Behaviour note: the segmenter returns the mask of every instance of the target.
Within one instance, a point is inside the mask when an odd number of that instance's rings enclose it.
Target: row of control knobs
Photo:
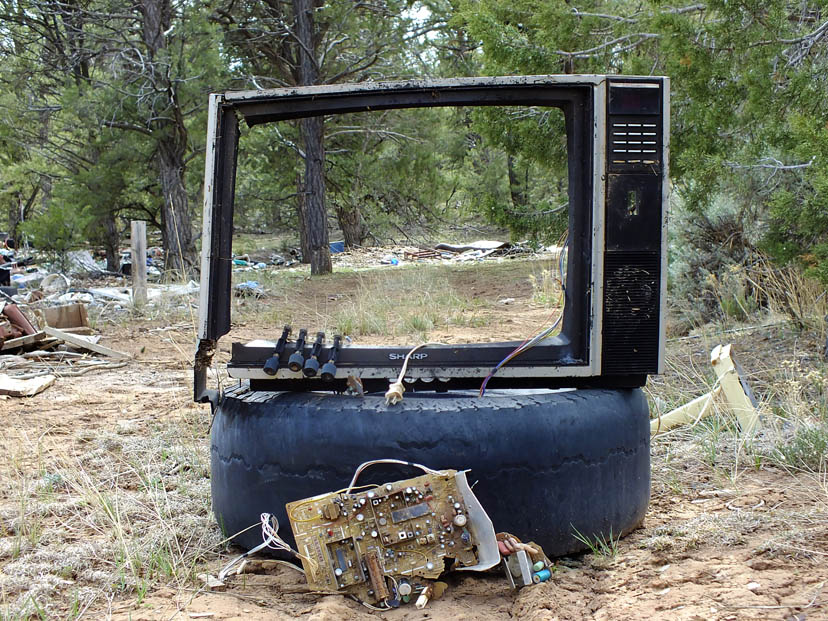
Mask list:
[[[324,332],[318,332],[315,340],[311,348],[310,356],[306,359],[303,354],[307,336],[307,330],[303,328],[299,332],[295,344],[295,351],[288,357],[287,366],[293,372],[301,371],[306,377],[311,378],[319,374],[323,381],[333,381],[336,375],[336,363],[341,345],[341,336],[335,335],[328,359],[320,368],[319,358],[325,339]],[[292,330],[291,326],[286,325],[277,343],[273,353],[263,365],[263,369],[265,373],[272,376],[276,375],[282,359],[287,342]]]

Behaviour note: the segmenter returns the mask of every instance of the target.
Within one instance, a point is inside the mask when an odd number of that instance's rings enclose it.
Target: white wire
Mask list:
[[[372,610],[384,612],[389,610],[392,608],[389,606],[381,607],[375,606],[364,601],[360,599],[353,595],[349,595],[355,601],[368,608]]]
[[[386,459],[378,459],[365,462],[358,466],[348,487],[344,493],[348,495],[355,486],[358,477],[361,472],[369,466],[383,463],[404,465],[418,468],[429,474],[438,475],[442,475],[443,473],[420,464],[391,458]]]
[[[287,551],[298,557],[299,553],[293,549],[282,539],[278,535],[279,523],[277,518],[268,513],[262,513],[260,516],[263,542],[227,563],[218,574],[218,579],[222,583],[232,568],[241,561],[267,547],[273,549]],[[301,568],[294,566],[295,569],[304,572]]]
[[[404,378],[407,367],[410,359],[413,354],[420,349],[427,346],[433,346],[442,345],[442,343],[436,342],[429,342],[418,345],[409,351],[405,358],[401,371],[398,377],[397,382],[402,382]]]
[[[404,360],[401,371],[396,381],[390,383],[389,388],[385,394],[386,404],[394,405],[403,399],[403,395],[405,388],[403,384],[403,380],[411,357],[415,352],[424,347],[429,346],[442,345],[442,343],[434,342],[429,342],[418,345],[409,351]]]

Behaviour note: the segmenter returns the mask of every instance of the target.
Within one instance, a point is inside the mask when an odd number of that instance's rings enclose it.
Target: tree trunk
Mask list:
[[[360,246],[368,234],[367,226],[358,207],[350,205],[341,205],[337,204],[335,209],[339,225],[343,233],[345,246],[348,247]]]
[[[184,181],[185,165],[188,137],[177,95],[176,85],[172,83],[165,67],[166,61],[157,61],[156,56],[166,45],[166,36],[171,27],[173,12],[171,0],[141,0],[140,9],[142,16],[142,36],[149,53],[149,70],[154,74],[154,86],[157,91],[163,91],[169,101],[167,109],[153,122],[151,135],[156,141],[156,154],[163,200],[161,213],[162,229],[162,241],[165,253],[165,268],[187,274],[196,263],[196,256],[189,203]]]
[[[327,217],[325,205],[324,156],[324,126],[322,117],[311,117],[302,120],[302,130],[305,140],[305,190],[302,213],[306,236],[307,248],[310,255],[311,274],[326,274],[332,272],[327,224]]]
[[[106,270],[112,272],[118,272],[120,269],[120,260],[119,245],[120,239],[115,216],[115,212],[111,210],[107,210],[104,214],[103,220],[104,238],[104,243],[106,258]]]
[[[515,169],[514,157],[510,154],[507,158],[507,166],[510,194],[513,207],[517,213],[524,213],[527,204],[526,193],[526,184],[522,186]]]
[[[303,178],[298,173],[296,178],[297,194],[296,202],[297,208],[297,217],[299,225],[300,248],[301,254],[301,263],[310,264],[310,252],[306,233],[307,229],[305,223],[305,188]]]
[[[325,274],[332,272],[326,214],[324,170],[325,159],[324,140],[324,122],[322,117],[310,117],[300,120],[300,131],[304,145],[305,161],[304,199],[302,203],[300,226],[304,228],[304,237],[307,243],[312,275]],[[313,53],[317,46],[313,36],[313,4],[311,0],[292,0],[293,8],[296,21],[296,36],[300,45],[299,58],[299,85],[313,85],[318,83],[318,69]]]
[[[9,236],[16,241],[19,241],[19,225],[28,219],[40,189],[39,184],[32,187],[32,192],[24,202],[22,192],[17,192],[15,196],[15,200],[11,202],[9,209]]]
[[[174,139],[163,137],[158,142],[158,161],[162,193],[164,193],[162,207],[162,240],[165,252],[165,268],[187,274],[195,264],[195,249],[187,194],[184,182],[184,153]]]

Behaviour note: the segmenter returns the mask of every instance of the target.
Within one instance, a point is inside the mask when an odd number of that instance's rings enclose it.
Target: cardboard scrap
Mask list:
[[[85,304],[78,303],[63,305],[39,310],[46,325],[55,328],[65,330],[73,328],[88,328],[89,324],[87,310]]]
[[[0,374],[0,395],[6,395],[16,397],[28,397],[33,396],[41,392],[53,384],[57,376],[49,374],[28,379],[17,379],[5,374]]]

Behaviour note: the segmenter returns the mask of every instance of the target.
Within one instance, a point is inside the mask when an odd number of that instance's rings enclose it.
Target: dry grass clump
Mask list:
[[[180,586],[193,583],[196,570],[207,554],[217,551],[221,537],[209,511],[209,454],[203,438],[203,421],[177,419],[142,428],[105,431],[90,439],[83,451],[74,455],[61,451],[36,449],[41,456],[34,473],[29,462],[14,465],[16,504],[3,503],[0,512],[0,562],[4,563],[0,579],[0,619],[75,617],[92,605],[97,607],[119,595],[131,594],[140,602],[149,589],[160,585]]]
[[[640,542],[640,547],[657,551],[685,552],[705,546],[722,547],[737,547],[747,543],[752,533],[770,530],[780,533],[768,539],[756,548],[756,554],[780,554],[798,544],[805,550],[812,549],[807,539],[819,533],[825,534],[828,530],[824,523],[825,514],[817,510],[808,512],[796,511],[766,510],[730,510],[718,513],[704,513],[683,522],[665,524],[654,529]]]
[[[723,398],[718,401],[708,417],[656,437],[653,441],[653,474],[654,494],[666,497],[694,497],[703,491],[728,488],[738,495],[755,472],[784,479],[783,487],[796,492],[796,496],[808,503],[809,511],[777,500],[767,504],[780,505],[775,509],[706,512],[701,508],[699,516],[658,527],[648,534],[641,545],[654,551],[684,551],[707,545],[739,546],[747,542],[754,531],[771,529],[778,533],[758,552],[773,551],[787,555],[797,546],[811,551],[807,542],[816,522],[828,523],[828,368],[823,357],[826,307],[824,289],[793,268],[779,269],[761,261],[750,269],[734,269],[727,277],[742,284],[718,283],[724,321],[699,327],[686,336],[668,339],[666,374],[650,379],[646,389],[654,418],[714,389],[717,380],[708,356],[715,345],[733,343],[733,351],[758,402],[763,428],[751,436],[745,436]]]
[[[815,512],[808,514],[800,514],[780,527],[776,534],[765,541],[756,548],[756,552],[772,557],[792,557],[805,558],[822,565],[826,555],[824,544],[828,539],[828,523],[825,518],[825,512]]]
[[[509,323],[528,307],[533,310],[549,310],[559,307],[561,300],[556,262],[549,259],[516,258],[468,264],[410,263],[395,266],[383,265],[357,269],[338,268],[334,274],[310,278],[304,270],[261,271],[236,274],[237,279],[254,278],[268,293],[263,299],[234,298],[234,323],[241,325],[266,318],[271,325],[313,326],[313,331],[357,337],[368,336],[410,341],[427,340],[433,331],[463,333],[466,340],[489,340],[487,331]],[[470,335],[477,328],[480,338]]]

